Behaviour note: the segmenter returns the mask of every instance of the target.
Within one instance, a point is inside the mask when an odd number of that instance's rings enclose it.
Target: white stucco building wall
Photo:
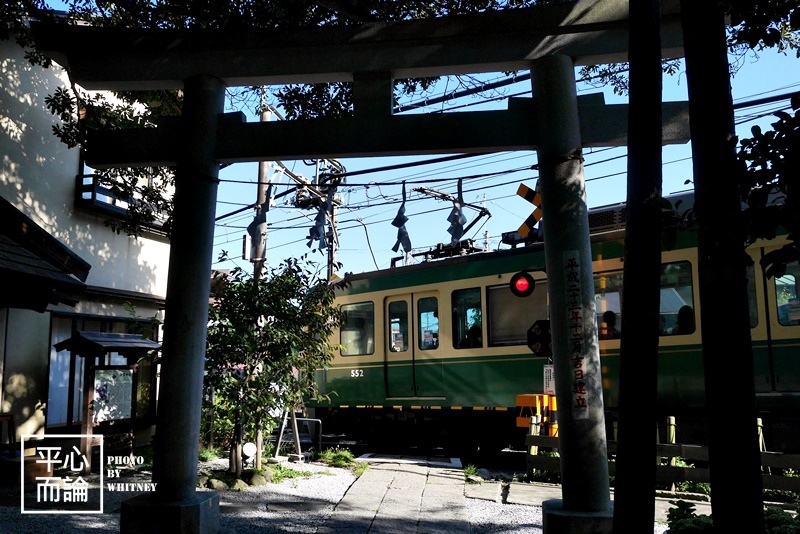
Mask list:
[[[60,86],[69,88],[69,80],[64,70],[55,65],[49,70],[28,63],[21,48],[12,41],[0,41],[2,78],[0,82],[0,100],[2,104],[0,123],[3,163],[0,172],[0,194],[63,243],[92,264],[87,285],[165,296],[169,251],[167,242],[118,235],[105,225],[105,217],[76,211],[73,202],[76,176],[79,172],[79,149],[68,149],[52,132],[52,127],[59,120],[46,110],[45,98]]]
[[[0,41],[0,196],[92,266],[86,282],[87,289],[74,307],[65,304],[51,305],[44,313],[18,308],[0,308],[0,410],[14,413],[19,434],[44,432],[46,426],[69,424],[71,420],[66,411],[70,396],[74,402],[81,384],[68,351],[56,352],[52,344],[70,336],[74,329],[123,332],[125,320],[131,317],[129,303],[139,318],[161,316],[166,290],[170,243],[164,238],[134,238],[116,233],[106,225],[106,217],[76,209],[74,203],[77,175],[81,173],[79,148],[68,149],[52,132],[58,120],[46,108],[45,99],[59,87],[70,87],[66,72],[56,65],[48,69],[32,65],[25,59],[23,50],[12,40]],[[73,405],[73,415],[80,412]]]

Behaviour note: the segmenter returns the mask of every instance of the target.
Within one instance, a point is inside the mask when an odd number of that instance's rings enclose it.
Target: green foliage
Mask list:
[[[201,435],[203,442],[207,444],[213,442],[221,450],[230,450],[232,444],[231,439],[235,422],[234,417],[235,411],[231,406],[231,402],[224,398],[214,396],[213,398],[209,395],[210,390],[206,389],[203,402],[203,416],[201,420]]]
[[[43,0],[29,0],[24,2],[20,1],[7,1],[0,4],[0,40],[8,40],[13,38],[18,45],[25,49],[25,57],[33,65],[39,65],[48,69],[52,63],[50,59],[35,49],[35,44],[29,27],[27,23],[32,17],[42,21],[57,22],[54,11],[48,7]]]
[[[518,477],[521,482],[533,482],[556,483],[561,483],[561,475],[560,471],[551,471],[539,469],[530,469],[525,474]],[[560,457],[558,452],[540,450],[537,454],[541,456]]]
[[[796,505],[800,505],[800,495],[794,492],[786,490],[763,489],[763,497],[764,501],[779,503],[783,503]]]
[[[137,469],[142,470],[146,470],[150,471],[153,467],[153,446],[149,444],[136,448],[134,452],[134,456],[141,456],[143,459],[143,464],[137,465]]]
[[[367,462],[360,461],[356,461],[350,466],[350,470],[352,471],[356,478],[360,477],[369,467]]]
[[[732,29],[732,39],[734,43],[758,50],[770,47],[775,47],[779,50],[798,49],[798,36],[797,31],[800,26],[800,8],[795,0],[782,0],[767,2],[755,0],[736,0],[728,3]]]
[[[303,85],[289,85],[278,89],[275,93],[279,103],[287,112],[286,117],[291,120],[301,118],[306,119],[323,117],[334,118],[352,115],[352,84],[340,82],[329,84]]]
[[[710,495],[711,489],[710,484],[706,482],[688,481],[680,481],[675,483],[675,490],[681,492],[694,493],[706,495]],[[694,464],[688,463],[683,458],[675,458],[673,465],[676,467],[695,468]]]
[[[305,396],[319,400],[323,398],[318,389],[314,376],[315,371],[325,367],[332,359],[335,346],[327,342],[340,323],[340,313],[333,300],[333,286],[322,280],[297,259],[288,259],[262,279],[257,280],[239,268],[226,275],[218,274],[215,279],[215,298],[209,310],[209,324],[207,341],[205,390],[207,399],[214,398],[214,424],[232,425],[241,420],[246,435],[253,435],[258,422],[270,429],[274,423],[271,414],[280,413],[287,406],[299,406]]]
[[[767,534],[800,534],[800,519],[792,515],[788,512],[777,506],[769,506],[765,508],[764,519]]]
[[[602,88],[606,86],[610,86],[616,95],[627,95],[629,91],[629,81],[628,77],[629,65],[627,62],[598,65],[594,65],[582,66],[577,74],[579,80],[597,88]],[[664,60],[662,63],[662,71],[664,74],[673,75],[680,72],[681,61],[676,59]]]
[[[355,462],[355,458],[352,452],[346,449],[342,449],[337,447],[335,448],[322,451],[319,455],[318,459],[327,464],[334,467],[348,467]]]
[[[800,58],[800,11],[795,0],[781,0],[774,2],[766,2],[755,0],[734,0],[720,4],[730,18],[731,24],[728,29],[727,43],[729,50],[739,59],[731,64],[731,74],[734,76],[747,50],[761,51],[768,48],[774,48],[783,53],[793,49]],[[630,65],[626,62],[614,64],[592,65],[581,67],[578,76],[580,80],[598,87],[610,86],[616,95],[627,95],[629,90],[628,70]],[[662,70],[665,74],[673,75],[681,72],[681,60],[667,59],[662,62]]]
[[[676,487],[678,491],[708,495],[710,495],[710,484],[705,482],[687,481],[683,481],[676,484]]]
[[[675,501],[668,501],[674,506],[667,511],[667,523],[669,527],[668,534],[711,534],[713,525],[711,517],[707,515],[696,515],[695,504],[681,500]]]
[[[668,534],[711,534],[713,530],[713,521],[711,515],[696,515],[695,504],[679,500],[677,501],[668,501],[674,506],[667,511]],[[766,534],[800,534],[800,519],[777,506],[767,506],[764,511],[765,529]]]
[[[213,447],[202,447],[199,451],[199,460],[205,462],[209,461],[214,460],[220,457],[220,451]]]
[[[679,520],[674,522],[669,522],[668,534],[711,534],[713,531],[713,521],[711,517],[706,515],[701,515]]]
[[[786,490],[763,489],[764,501],[774,502],[779,503],[800,504],[800,494]],[[782,476],[791,477],[799,477],[798,472],[790,468],[782,469],[781,472]]]
[[[480,483],[480,480],[476,480],[476,477],[479,477],[479,471],[478,467],[473,464],[467,464],[463,470],[465,482],[469,484],[476,484]]]
[[[337,447],[336,448],[324,450],[319,455],[318,460],[332,467],[347,468],[358,478],[369,467],[366,462],[356,460],[351,451]]]
[[[157,317],[157,314],[145,319],[141,318],[137,313],[135,305],[128,301],[124,301],[123,306],[130,317],[126,320],[128,334],[137,334],[146,339],[157,339],[158,329],[161,324]],[[152,362],[156,360],[159,354],[160,350],[150,350],[138,360]],[[140,383],[140,388],[144,385]]]
[[[119,93],[113,102],[102,94],[91,94],[72,86],[69,90],[61,87],[45,98],[46,108],[60,120],[53,127],[53,132],[67,147],[85,146],[88,130],[112,130],[151,127],[163,116],[179,113],[182,99],[176,91],[133,92]],[[172,192],[174,184],[174,174],[170,168],[122,168],[95,170],[97,185],[107,188],[116,199],[127,205],[127,216],[122,219],[109,219],[105,223],[118,233],[139,236],[145,228],[157,228],[168,235],[171,229],[172,207]]]
[[[690,518],[696,515],[694,503],[681,500],[671,501],[668,502],[674,506],[667,511],[667,517],[668,523],[676,522],[677,521]]]
[[[791,100],[792,113],[780,112],[776,113],[777,120],[771,124],[772,130],[764,132],[757,126],[750,129],[753,137],[741,140],[737,156],[738,164],[737,174],[741,200],[748,205],[744,213],[749,243],[761,238],[768,239],[776,236],[781,229],[788,233],[789,243],[783,247],[767,253],[760,261],[768,277],[784,276],[787,263],[800,260],[800,247],[795,239],[800,233],[800,200],[797,196],[797,170],[800,166],[800,153],[797,149],[800,144],[800,96],[795,95]]]
[[[464,467],[464,471],[465,477],[471,477],[478,476],[478,469],[475,465],[471,464],[469,464]]]
[[[272,481],[277,483],[285,479],[291,479],[305,477],[309,477],[313,474],[309,471],[302,471],[293,469],[282,464],[274,464],[273,471]]]

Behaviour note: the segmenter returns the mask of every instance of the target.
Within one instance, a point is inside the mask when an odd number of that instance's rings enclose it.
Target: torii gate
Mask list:
[[[157,493],[123,502],[121,522],[122,532],[142,532],[160,528],[183,532],[216,532],[219,524],[217,493],[195,491],[208,301],[208,274],[211,262],[219,163],[319,157],[330,158],[537,149],[542,189],[547,263],[557,393],[559,413],[563,500],[544,510],[561,526],[591,521],[610,533],[612,513],[610,501],[588,226],[581,147],[626,145],[627,115],[625,105],[606,106],[598,96],[576,97],[574,66],[627,60],[628,0],[584,0],[574,3],[425,20],[319,28],[219,31],[128,30],[31,24],[38,48],[67,69],[73,82],[89,90],[183,89],[185,97],[182,117],[150,129],[90,133],[86,149],[87,164],[96,167],[175,165],[176,176],[174,208],[154,471]],[[511,101],[507,110],[437,115],[392,116],[392,79],[531,69],[534,101]],[[246,123],[242,113],[223,114],[226,86],[333,82],[354,81],[354,118]],[[682,39],[678,1],[662,1],[662,48],[665,57],[681,57]],[[688,142],[688,113],[685,104],[663,104],[663,143]],[[572,367],[577,358],[584,367],[585,398],[573,398],[575,382]]]

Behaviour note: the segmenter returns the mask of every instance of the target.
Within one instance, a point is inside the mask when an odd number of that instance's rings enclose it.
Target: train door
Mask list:
[[[759,328],[753,331],[753,339],[757,393],[774,392],[779,393],[800,392],[800,374],[796,373],[800,365],[800,285],[800,266],[796,261],[787,265],[786,271],[781,277],[763,278],[763,298],[761,308],[767,310],[766,325],[767,344],[757,342]]]
[[[443,369],[439,336],[439,312],[440,300],[437,292],[424,292],[388,298],[386,302],[386,315],[387,344],[385,362],[385,379],[388,398],[415,397],[443,397]]]
[[[400,297],[392,297],[386,301],[386,310],[385,316],[387,321],[385,338],[388,345],[385,349],[385,371],[386,393],[387,398],[413,397],[415,394],[413,376],[413,357],[411,337],[411,295]]]

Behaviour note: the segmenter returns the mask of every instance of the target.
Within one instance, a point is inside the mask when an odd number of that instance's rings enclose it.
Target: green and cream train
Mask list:
[[[518,395],[544,393],[547,356],[536,356],[528,347],[527,333],[533,322],[549,318],[543,242],[498,251],[480,252],[345,277],[336,297],[345,317],[335,342],[343,346],[327,369],[317,371],[317,384],[331,401],[307,404],[329,433],[341,433],[376,447],[443,447],[449,451],[480,448],[496,449],[522,442],[527,429],[517,427]],[[800,401],[800,303],[797,292],[798,265],[790,266],[783,278],[765,279],[758,262],[761,255],[783,243],[770,241],[748,248],[753,259],[748,286],[758,408],[768,430],[775,429],[774,449],[792,447],[795,425],[790,421]],[[704,386],[699,311],[696,235],[689,231],[679,233],[675,246],[662,252],[661,291],[661,332],[658,368],[658,412],[690,420],[704,409]],[[625,206],[620,204],[590,210],[595,296],[605,407],[611,419],[618,404],[618,378],[621,326]],[[508,283],[516,273],[527,270],[535,280],[535,291],[525,298],[514,295]],[[687,425],[684,443],[702,441]],[[691,206],[691,195],[682,195],[684,208]],[[731,391],[732,406],[735,410],[736,393]]]

